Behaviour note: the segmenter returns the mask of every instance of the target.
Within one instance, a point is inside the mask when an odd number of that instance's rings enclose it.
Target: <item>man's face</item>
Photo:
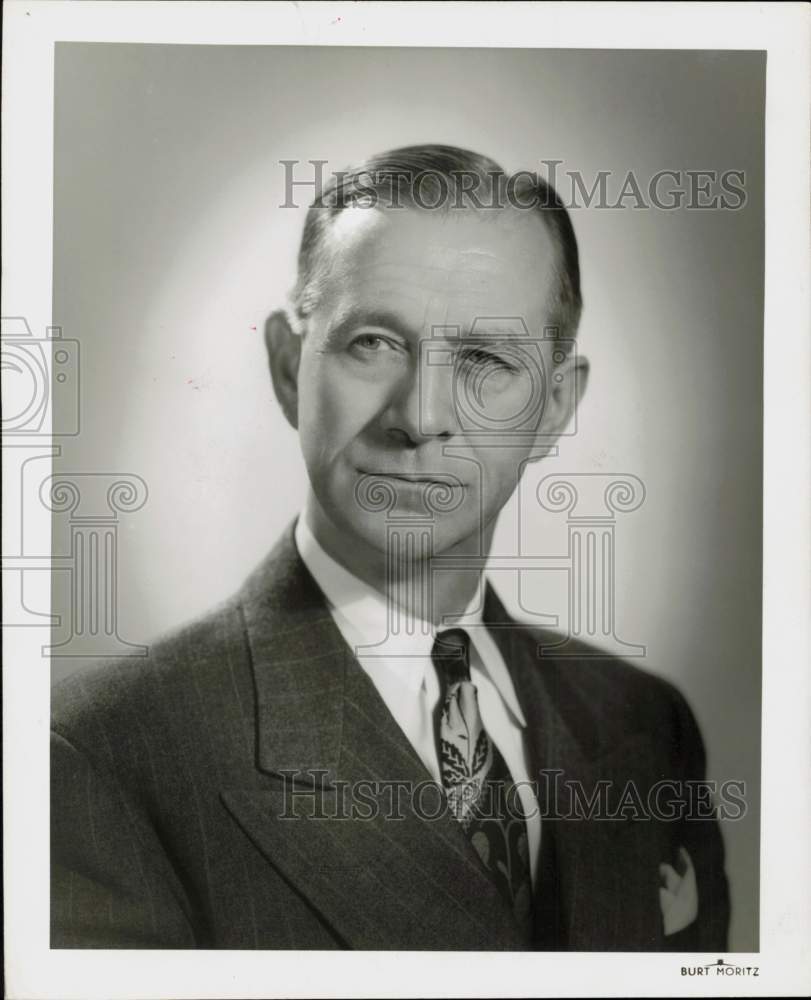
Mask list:
[[[298,372],[298,432],[313,491],[328,519],[343,536],[385,552],[387,518],[431,518],[434,555],[450,549],[479,552],[479,541],[516,487],[524,463],[541,433],[549,432],[561,413],[551,394],[552,345],[543,335],[555,282],[555,252],[546,228],[538,218],[521,211],[435,213],[430,211],[351,209],[340,213],[327,239],[327,258],[316,306],[306,323]]]

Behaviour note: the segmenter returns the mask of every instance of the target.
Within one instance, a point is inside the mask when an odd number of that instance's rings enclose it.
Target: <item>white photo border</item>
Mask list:
[[[5,6],[3,192],[4,277],[2,315],[26,316],[37,333],[52,325],[53,61],[56,40],[227,45],[251,44],[632,49],[753,49],[767,52],[764,497],[763,750],[760,953],[734,955],[734,965],[758,967],[758,976],[693,978],[680,975],[691,956],[662,954],[206,952],[57,950],[49,949],[49,846],[48,773],[49,661],[40,655],[47,629],[4,629],[4,817],[7,995],[12,998],[241,997],[559,996],[786,995],[811,991],[811,763],[810,584],[811,416],[809,328],[809,61],[811,22],[806,4],[684,3],[419,3],[315,3],[63,2],[10,0]],[[50,516],[45,509],[30,515],[43,551],[50,551]],[[5,487],[13,492],[11,454],[3,450]]]

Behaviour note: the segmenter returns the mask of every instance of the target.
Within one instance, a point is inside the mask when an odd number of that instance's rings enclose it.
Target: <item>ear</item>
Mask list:
[[[302,336],[294,330],[287,312],[281,309],[272,313],[265,322],[264,335],[272,381],[276,397],[287,420],[294,429],[298,427],[298,372],[301,353],[301,344]]]
[[[564,431],[573,418],[586,389],[589,370],[589,363],[587,358],[573,352],[552,368],[550,373],[545,406],[539,429],[541,438],[538,442],[546,445],[553,444]]]

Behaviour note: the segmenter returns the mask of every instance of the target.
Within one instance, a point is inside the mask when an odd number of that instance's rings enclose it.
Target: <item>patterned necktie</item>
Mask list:
[[[438,633],[432,653],[442,692],[442,709],[439,727],[439,758],[442,780],[451,812],[461,824],[490,876],[511,907],[520,925],[529,932],[531,901],[531,886],[526,823],[517,792],[505,761],[484,728],[478,705],[477,690],[470,678],[469,637],[463,629],[453,629]]]

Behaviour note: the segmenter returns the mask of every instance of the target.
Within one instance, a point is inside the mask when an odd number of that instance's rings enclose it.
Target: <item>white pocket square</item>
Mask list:
[[[660,906],[664,925],[664,932],[666,936],[674,934],[689,926],[696,918],[698,913],[698,895],[695,871],[688,853],[684,848],[679,848],[679,854],[684,870],[680,876],[670,864],[662,863],[659,867],[659,873],[665,885],[659,889]]]

